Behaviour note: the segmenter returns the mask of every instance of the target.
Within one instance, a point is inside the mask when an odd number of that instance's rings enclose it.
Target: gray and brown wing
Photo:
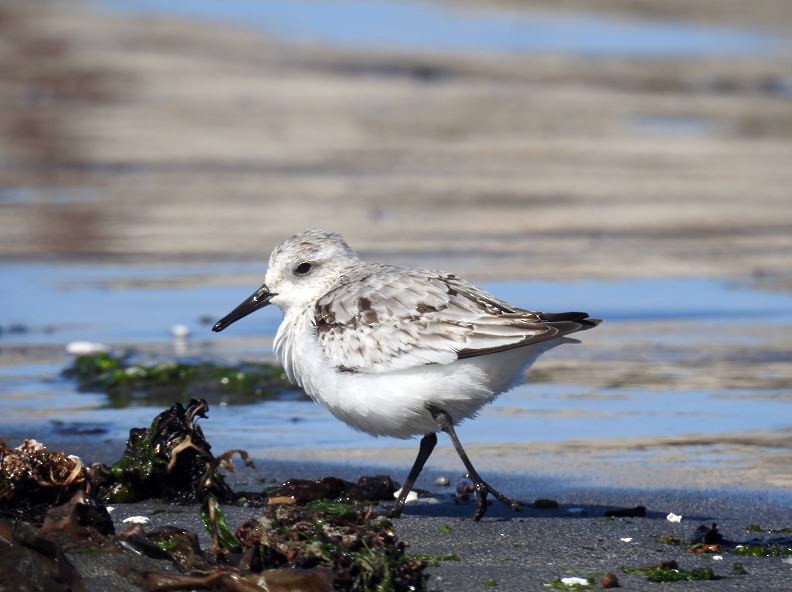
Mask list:
[[[586,313],[565,313],[550,315],[515,308],[471,284],[452,275],[444,275],[436,272],[377,265],[370,265],[343,277],[339,283],[318,300],[313,313],[318,338],[325,355],[334,366],[344,371],[379,373],[430,364],[448,364],[460,358],[471,357],[541,342],[594,326],[599,322],[587,319]]]

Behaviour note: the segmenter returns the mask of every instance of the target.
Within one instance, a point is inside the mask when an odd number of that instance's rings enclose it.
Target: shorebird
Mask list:
[[[564,336],[594,327],[601,322],[582,312],[542,313],[514,307],[451,273],[363,262],[338,233],[310,229],[285,240],[272,251],[263,285],[212,327],[216,333],[268,304],[276,304],[284,314],[273,347],[289,379],[349,426],[375,436],[402,438],[422,437],[416,459],[390,515],[394,517],[401,515],[407,496],[437,443],[437,431],[448,434],[475,487],[477,506],[474,519],[479,521],[486,513],[488,493],[514,510],[520,510],[520,502],[510,499],[482,479],[465,452],[454,427],[477,414],[481,407],[523,380],[524,372],[542,353],[565,342],[577,342]]]

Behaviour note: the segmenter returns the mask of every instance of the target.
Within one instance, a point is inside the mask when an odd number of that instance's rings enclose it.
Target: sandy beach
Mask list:
[[[340,231],[366,259],[447,270],[491,285],[523,307],[540,297],[606,311],[606,322],[576,345],[544,357],[517,391],[482,413],[482,425],[505,425],[501,440],[473,430],[465,445],[486,477],[524,501],[551,497],[562,506],[513,515],[497,504],[481,524],[471,522],[472,505],[456,505],[436,477],[461,478],[461,467],[448,442],[442,439],[418,485],[435,493],[441,503],[412,505],[395,527],[414,553],[457,557],[430,568],[429,590],[544,590],[560,577],[614,572],[627,590],[657,589],[658,585],[620,570],[674,560],[683,568],[711,567],[720,580],[668,583],[676,590],[788,590],[789,558],[688,553],[688,546],[660,543],[662,536],[689,540],[699,524],[716,522],[728,540],[749,540],[748,524],[789,529],[792,481],[792,431],[786,418],[792,381],[790,317],[792,230],[792,11],[784,0],[726,1],[602,0],[596,16],[612,23],[656,23],[751,34],[775,49],[707,55],[638,55],[574,52],[500,52],[347,46],[268,33],[252,24],[128,10],[88,3],[10,0],[0,6],[0,268],[6,292],[0,324],[0,393],[6,421],[0,435],[12,443],[31,434],[91,461],[110,462],[119,455],[129,423],[150,415],[146,402],[113,405],[96,393],[79,393],[60,373],[74,359],[63,352],[66,341],[91,338],[151,359],[270,360],[275,316],[217,339],[208,331],[213,318],[261,283],[267,254],[282,238],[313,225]],[[291,417],[293,407],[268,408],[282,421],[251,428],[240,421],[264,406],[221,403],[214,407],[219,447],[235,447],[235,420],[258,466],[235,477],[241,487],[293,477],[358,476],[380,471],[402,481],[416,450],[383,440],[365,444],[329,427],[319,411]],[[115,523],[135,513],[200,531],[197,509],[147,502],[117,507]],[[497,17],[544,14],[570,19],[591,6],[575,0],[554,3],[499,0]],[[110,577],[119,590],[136,589],[108,563],[94,566],[75,553],[89,590],[103,590]],[[645,518],[604,518],[605,510],[647,506]],[[177,322],[193,332],[179,350],[170,334]],[[236,524],[256,511],[229,505],[228,518]],[[519,425],[550,426],[535,442]],[[466,15],[497,10],[469,0]],[[59,436],[59,425],[77,429],[78,436]],[[681,524],[667,521],[669,511],[683,515]]]

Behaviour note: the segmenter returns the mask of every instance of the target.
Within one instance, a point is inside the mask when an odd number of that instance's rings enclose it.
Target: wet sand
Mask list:
[[[763,535],[745,530],[750,523],[776,529],[789,526],[790,492],[654,489],[581,486],[565,480],[528,478],[507,474],[489,474],[490,479],[507,493],[529,502],[538,498],[554,499],[561,505],[556,510],[541,510],[527,507],[518,515],[495,503],[480,523],[472,522],[473,503],[454,504],[448,497],[449,489],[435,486],[434,480],[449,473],[428,470],[416,484],[435,493],[442,502],[408,505],[402,518],[395,521],[395,531],[409,543],[408,553],[443,557],[455,554],[459,560],[448,560],[428,569],[430,590],[481,590],[493,585],[498,590],[544,590],[544,584],[565,576],[589,577],[606,572],[614,572],[625,590],[649,590],[659,586],[638,575],[623,574],[620,568],[654,565],[675,559],[683,570],[711,566],[718,581],[689,581],[666,584],[679,591],[718,590],[753,590],[776,591],[788,590],[789,567],[778,557],[745,557],[728,550],[698,556],[687,551],[687,543],[699,525],[716,523],[727,540],[743,541]],[[330,474],[349,479],[384,472],[380,466],[295,463],[262,460],[254,470],[243,469],[231,480],[235,489],[256,488],[264,481],[292,478],[318,478]],[[124,530],[123,518],[142,515],[151,519],[145,530],[174,524],[197,533],[205,549],[210,541],[200,522],[197,506],[177,507],[156,502],[134,504],[116,504],[112,516],[118,530]],[[86,575],[86,590],[104,590],[110,577],[119,590],[135,590],[113,569],[119,558],[72,554],[69,559]],[[226,516],[231,527],[259,514],[258,509],[224,506]],[[639,505],[647,507],[645,518],[604,518],[606,510],[634,508]],[[137,569],[168,571],[174,568],[167,562],[142,559]],[[680,545],[662,544],[660,538],[672,536],[686,541]],[[742,563],[748,573],[740,576],[733,573],[734,562]],[[682,516],[682,522],[672,524],[665,517],[671,512]]]
[[[450,269],[474,277],[574,278],[644,276],[788,277],[792,218],[788,192],[792,181],[792,104],[784,89],[792,74],[791,55],[752,55],[721,59],[691,58],[635,59],[343,51],[326,47],[286,44],[241,27],[93,12],[71,3],[7,3],[3,9],[7,49],[0,91],[14,99],[0,117],[0,180],[10,194],[0,201],[0,253],[5,257],[109,258],[118,260],[263,259],[273,244],[292,232],[320,224],[344,232],[355,247],[376,258]]]

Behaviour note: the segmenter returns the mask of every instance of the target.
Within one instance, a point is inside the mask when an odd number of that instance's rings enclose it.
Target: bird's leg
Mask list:
[[[425,435],[420,442],[418,454],[414,463],[402,488],[399,496],[394,507],[389,514],[389,517],[395,518],[401,515],[407,497],[419,475],[437,443],[437,436],[434,432]]]
[[[479,521],[485,514],[487,507],[487,494],[492,493],[495,498],[515,511],[520,511],[522,508],[520,503],[507,497],[483,480],[472,464],[456,434],[451,416],[445,411],[433,405],[428,405],[428,409],[440,429],[448,434],[459,456],[467,470],[469,477],[474,483],[477,499],[477,508],[474,520]]]

